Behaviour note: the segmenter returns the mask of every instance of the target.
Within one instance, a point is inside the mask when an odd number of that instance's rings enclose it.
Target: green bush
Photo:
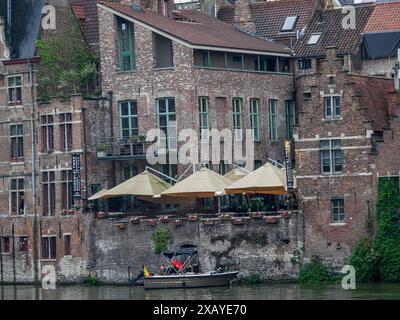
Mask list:
[[[260,274],[258,273],[251,273],[248,279],[248,281],[252,284],[259,284],[260,282]]]
[[[378,185],[377,212],[377,228],[375,237],[372,241],[362,240],[353,251],[349,259],[349,263],[355,266],[357,281],[363,282],[383,280],[389,282],[400,282],[400,216],[399,212],[400,206],[400,195],[397,183],[391,178],[380,178]]]
[[[153,242],[154,240],[155,248],[155,254],[159,254],[166,250],[169,242],[172,241],[172,235],[170,231],[166,229],[157,228],[154,233],[152,237]]]
[[[89,275],[87,281],[90,285],[94,285],[93,286],[98,284],[98,280],[96,276],[94,275]]]
[[[321,262],[315,258],[313,258],[310,262],[304,265],[301,269],[299,275],[299,282],[303,284],[316,284],[330,282],[334,280],[329,273],[325,265]]]

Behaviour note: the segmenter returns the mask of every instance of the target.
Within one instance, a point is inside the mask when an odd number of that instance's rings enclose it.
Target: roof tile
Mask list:
[[[400,0],[395,2],[379,3],[375,4],[373,12],[369,18],[367,23],[364,29],[364,32],[376,32],[393,31],[400,30]]]

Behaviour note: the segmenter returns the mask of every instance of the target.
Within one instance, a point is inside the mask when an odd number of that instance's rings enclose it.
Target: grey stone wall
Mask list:
[[[246,278],[253,273],[259,273],[262,280],[286,280],[298,278],[299,264],[303,250],[303,214],[294,212],[289,219],[278,217],[275,224],[267,224],[261,219],[247,218],[242,225],[235,225],[230,221],[224,221],[216,220],[214,225],[205,225],[203,221],[191,222],[185,221],[183,225],[177,227],[169,223],[157,222],[157,226],[149,226],[144,220],[139,224],[135,225],[128,223],[125,229],[120,230],[112,220],[96,220],[93,227],[95,240],[92,249],[92,258],[95,262],[92,274],[96,275],[100,282],[109,283],[127,283],[128,277],[128,266],[131,266],[131,273],[134,277],[141,271],[144,264],[154,273],[158,272],[161,264],[161,258],[154,253],[154,244],[152,236],[157,228],[169,229],[174,237],[168,248],[172,248],[185,244],[192,244],[198,246],[201,271],[211,271],[229,261],[235,263],[231,267],[239,271],[239,278]]]

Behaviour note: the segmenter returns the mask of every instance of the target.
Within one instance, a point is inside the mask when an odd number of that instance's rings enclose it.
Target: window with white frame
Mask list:
[[[271,142],[276,142],[278,139],[278,101],[271,98],[268,102],[268,112],[269,132],[269,138]]]
[[[61,151],[71,151],[73,146],[72,133],[72,113],[63,113],[59,115],[60,127],[60,141]]]
[[[138,136],[139,132],[138,126],[137,101],[125,101],[119,103],[120,115],[120,123],[121,139],[127,139],[134,136]]]
[[[240,98],[233,98],[233,127],[235,140],[239,140],[238,141],[242,140],[243,135],[242,134],[242,106],[243,100]]]
[[[332,219],[333,223],[344,223],[345,221],[344,201],[344,199],[332,199],[331,201]]]
[[[57,258],[57,240],[56,236],[43,236],[42,239],[42,259],[47,260],[53,260]]]
[[[55,214],[56,201],[55,180],[55,172],[53,171],[44,171],[46,172],[42,172],[42,198],[43,196],[42,203],[42,212],[43,216],[54,216]]]
[[[208,141],[209,139],[209,127],[208,106],[208,98],[206,97],[199,97],[199,125],[201,141]]]
[[[343,160],[342,156],[341,143],[341,139],[332,139],[328,140],[321,140],[320,142],[321,168],[321,174],[341,174],[342,172]]]
[[[24,158],[24,145],[23,141],[24,135],[23,124],[13,124],[11,125],[10,126],[10,137],[11,141],[10,152],[11,161],[15,161],[20,160]]]
[[[41,125],[41,139],[42,137],[41,150],[43,152],[52,152],[54,149],[54,128],[53,115],[42,115],[41,118],[40,127]]]
[[[318,42],[321,36],[321,33],[312,33],[307,43],[309,45],[316,45]]]
[[[24,215],[25,213],[25,197],[24,182],[24,178],[12,178],[10,181],[10,214],[13,215]]]
[[[69,210],[67,209],[72,209],[73,203],[73,187],[72,174],[72,170],[62,170],[61,173],[61,205],[62,209]]]
[[[253,141],[260,141],[260,106],[259,108],[260,103],[259,99],[250,99],[250,121],[252,133],[252,137]]]
[[[325,96],[324,99],[324,117],[328,119],[336,118],[340,118],[341,114],[340,105],[340,96],[336,95],[332,96]]]
[[[8,98],[8,104],[11,105],[22,105],[22,76],[11,76],[7,78]]]

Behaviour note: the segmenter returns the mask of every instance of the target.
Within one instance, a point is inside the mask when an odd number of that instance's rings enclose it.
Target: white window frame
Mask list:
[[[339,175],[343,173],[343,160],[342,141],[339,139],[321,139],[320,142],[320,166],[321,174],[324,175]],[[341,166],[341,170],[336,172],[335,168],[336,164],[336,151],[340,151]],[[328,158],[324,155],[327,153],[329,157],[329,164],[330,168],[329,172],[325,172],[324,169],[324,159]],[[329,142],[329,145],[325,147],[323,146],[323,142]],[[336,146],[334,142],[340,142]]]
[[[23,94],[24,78],[22,74],[17,74],[13,75],[10,75],[6,77],[7,96],[8,106],[22,106],[23,104]],[[9,91],[9,89],[15,89],[17,88],[21,88],[21,101],[15,100],[10,100]],[[12,78],[20,78],[21,80],[21,85],[15,85],[9,86],[9,79],[11,79]],[[15,96],[15,92],[14,90],[14,94]]]
[[[298,18],[298,16],[287,16],[285,19],[284,23],[281,29],[282,32],[285,32],[294,31]]]
[[[344,207],[345,207],[343,198],[335,198],[331,199],[331,213],[332,223],[337,224],[345,223],[345,212]],[[337,220],[335,220],[335,216],[337,216]],[[337,212],[335,215],[335,210],[337,210]]]
[[[199,98],[199,122],[200,136],[200,140],[203,142],[208,142],[209,140],[209,105],[208,101],[209,101],[208,97],[202,96],[200,97]],[[205,117],[205,122],[204,120]]]
[[[334,95],[324,95],[323,98],[324,118],[325,119],[341,119],[341,95],[337,94],[332,94]],[[326,101],[330,101],[330,105],[329,108],[327,106]],[[330,109],[330,115],[326,114],[328,109],[329,109]],[[337,107],[336,102],[338,98],[339,100],[339,104]],[[337,110],[339,110],[339,112],[337,115]]]
[[[322,33],[312,33],[309,38],[308,43],[307,41],[307,45],[315,45],[317,44],[321,37]]]

